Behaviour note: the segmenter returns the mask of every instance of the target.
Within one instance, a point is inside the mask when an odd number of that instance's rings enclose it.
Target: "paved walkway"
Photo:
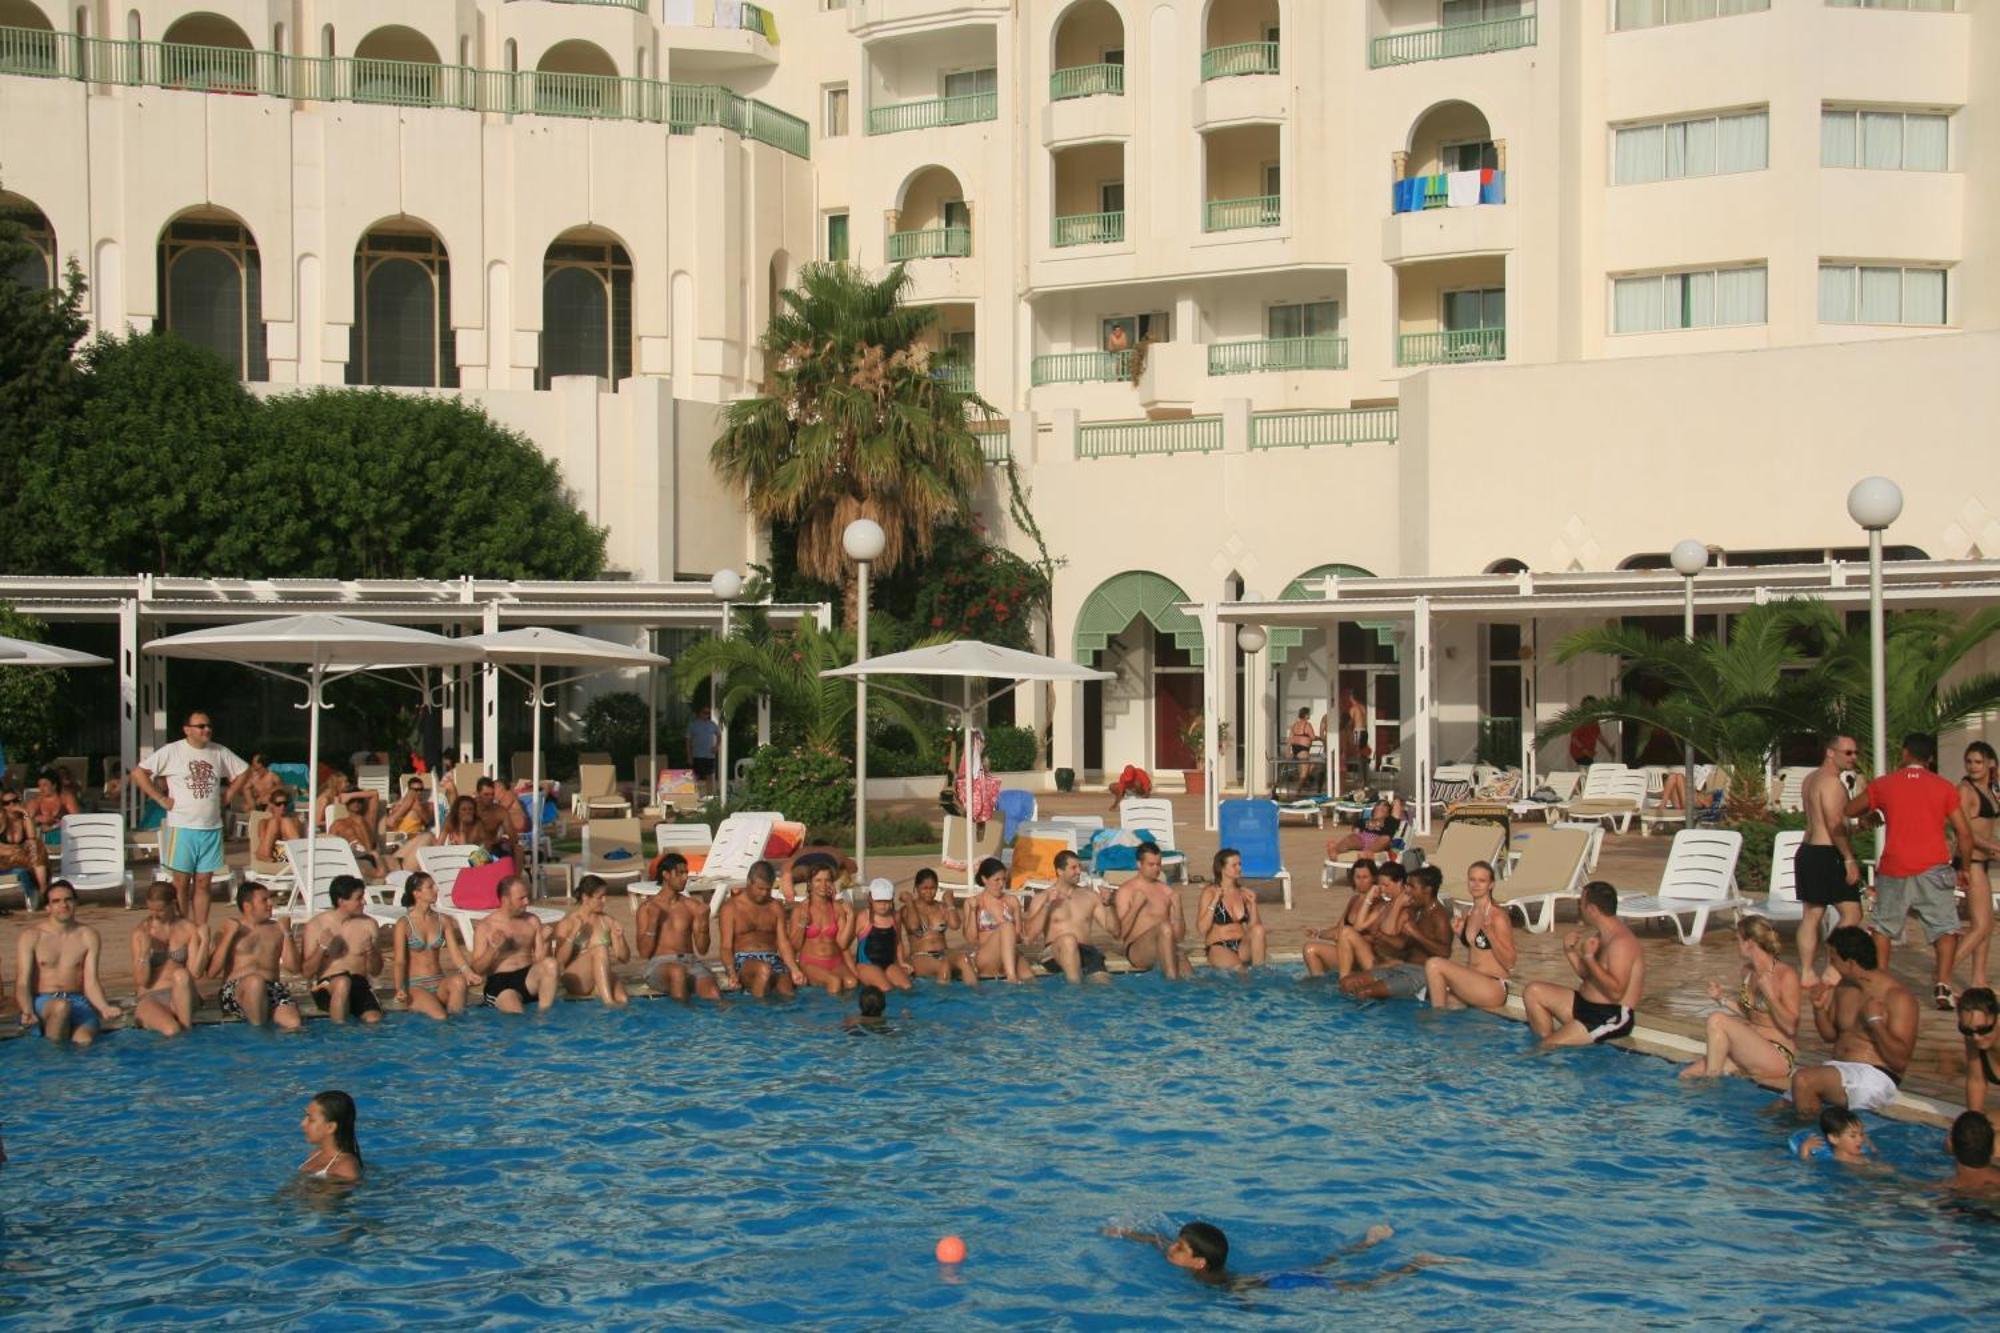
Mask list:
[[[1711,926],[1700,946],[1682,946],[1665,924],[1645,935],[1649,990],[1641,1009],[1641,1023],[1657,1031],[1698,1040],[1710,1001],[1705,989],[1712,978],[1734,991],[1740,973],[1732,925]],[[1273,960],[1297,960],[1304,930],[1337,921],[1349,896],[1346,888],[1321,889],[1318,878],[1326,833],[1306,826],[1286,826],[1281,832],[1282,857],[1294,876],[1295,909],[1285,912],[1273,884],[1261,893]],[[1930,951],[1905,945],[1894,953],[1893,971],[1920,997],[1920,1040],[1904,1087],[1911,1093],[1961,1105],[1964,1059],[1953,1016],[1930,1006]],[[1625,890],[1651,891],[1664,865],[1670,839],[1635,833],[1606,837],[1596,874]],[[132,990],[129,933],[141,915],[101,900],[87,902],[79,916],[104,934],[103,976],[107,992],[122,1004]],[[1561,953],[1561,935],[1574,924],[1568,907],[1554,932],[1537,936],[1520,931],[1519,978],[1572,980]],[[1191,874],[1204,879],[1217,845],[1216,836],[1200,829],[1200,799],[1176,795],[1179,846],[1188,853]],[[0,920],[0,971],[9,989],[0,1035],[13,1029],[14,943],[25,916],[18,911]],[[1040,805],[1043,814],[1108,814],[1107,800],[1100,792],[1045,796]],[[896,856],[870,859],[869,872],[888,875],[906,886],[920,867],[939,863],[936,857]],[[1826,1052],[1808,1016],[1802,1026],[1802,1058],[1811,1063]],[[935,819],[935,805],[899,803],[886,809]],[[1192,920],[1200,885],[1183,890],[1183,908]],[[218,901],[212,920],[231,911]],[[613,909],[629,913],[629,902]]]

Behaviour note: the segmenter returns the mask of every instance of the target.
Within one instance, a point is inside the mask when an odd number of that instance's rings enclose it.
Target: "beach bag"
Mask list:
[[[454,884],[451,896],[451,906],[463,910],[481,911],[497,909],[500,905],[499,886],[503,880],[517,872],[513,857],[503,857],[480,865],[469,866],[460,872]]]

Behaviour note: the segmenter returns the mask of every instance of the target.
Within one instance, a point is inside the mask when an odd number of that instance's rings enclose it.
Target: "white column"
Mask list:
[[[139,727],[139,687],[140,631],[137,602],[124,598],[119,604],[119,651],[117,660],[119,707],[121,782],[121,807],[129,821],[136,808],[132,794],[136,790],[128,777],[138,761]]]
[[[1220,793],[1225,767],[1220,751],[1221,720],[1223,701],[1220,685],[1224,635],[1217,619],[1217,603],[1204,602],[1197,613],[1203,644],[1203,679],[1202,707],[1204,760],[1202,769],[1204,786],[1202,801],[1204,830],[1213,831],[1217,828]]]
[[[756,735],[759,748],[767,746],[771,743],[772,710],[770,695],[759,695],[757,703]]]
[[[1345,728],[1345,721],[1339,710],[1340,626],[1339,621],[1327,621],[1325,628],[1328,651],[1328,681],[1327,704],[1324,714],[1327,734],[1324,743],[1326,755],[1326,793],[1329,798],[1339,798],[1344,777],[1343,767],[1340,757],[1340,744]]]
[[[1539,728],[1538,707],[1538,689],[1539,655],[1535,634],[1536,622],[1531,619],[1525,627],[1522,640],[1529,654],[1520,673],[1522,727],[1520,740],[1523,781],[1521,796],[1525,796],[1539,786],[1537,752],[1534,737]]]
[[[499,695],[500,675],[497,663],[489,661],[482,666],[483,716],[480,762],[487,776],[498,778],[497,762],[500,750]],[[482,609],[482,634],[494,634],[500,630],[498,602],[487,602]]]
[[[1415,766],[1413,796],[1416,805],[1419,834],[1427,835],[1431,832],[1429,791],[1431,782],[1432,754],[1432,630],[1429,597],[1419,597],[1415,603],[1414,622],[1411,640],[1414,658],[1413,681],[1415,741]]]

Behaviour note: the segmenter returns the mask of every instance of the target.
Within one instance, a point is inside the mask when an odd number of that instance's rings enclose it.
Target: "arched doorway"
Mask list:
[[[1204,654],[1200,623],[1177,606],[1190,599],[1180,585],[1157,572],[1132,569],[1104,581],[1086,598],[1074,625],[1074,657],[1078,662],[1116,673],[1115,680],[1087,683],[1084,698],[1084,768],[1114,770],[1131,763],[1150,769],[1190,769],[1197,766],[1188,734],[1200,724]]]
[[[454,333],[450,321],[450,264],[447,249],[433,230],[420,221],[405,217],[382,222],[363,236],[355,255],[355,321],[351,331],[346,383],[358,385],[458,388]]]
[[[1277,678],[1276,707],[1280,719],[1290,719],[1304,706],[1316,728],[1324,722],[1329,731],[1340,732],[1341,715],[1349,699],[1361,704],[1365,714],[1364,724],[1374,756],[1389,753],[1400,743],[1402,700],[1400,655],[1391,623],[1343,620],[1334,627],[1337,639],[1330,641],[1326,629],[1279,625],[1270,629],[1268,653]],[[1292,580],[1278,595],[1281,601],[1315,601],[1324,598],[1323,583],[1327,578],[1374,578],[1370,570],[1341,563],[1328,563],[1311,568]]]
[[[610,55],[592,42],[571,39],[556,43],[542,56],[535,75],[533,109],[550,115],[597,116],[618,114],[618,70]]]
[[[205,209],[176,218],[161,232],[157,254],[157,330],[170,332],[215,354],[240,378],[256,381],[268,380],[265,330],[261,315],[261,268],[255,239],[236,217],[220,210]]]
[[[632,374],[632,265],[625,247],[607,233],[588,227],[565,231],[545,252],[543,284],[543,327],[537,387],[546,389],[555,375],[587,375],[609,380],[613,387]]]
[[[887,256],[893,262],[930,258],[969,256],[972,252],[971,215],[963,187],[954,173],[943,166],[928,166],[912,174],[898,199],[895,229],[888,238]]]
[[[0,215],[20,226],[23,240],[34,252],[23,256],[6,271],[6,275],[21,286],[34,290],[46,290],[56,286],[57,268],[57,245],[52,225],[41,210],[25,198],[10,194],[0,194]]]
[[[1121,16],[1109,0],[1081,0],[1060,14],[1054,29],[1051,87],[1051,100],[1124,93],[1125,35]]]
[[[251,94],[259,90],[256,75],[256,52],[248,35],[233,21],[213,13],[196,13],[180,17],[165,30],[159,55],[162,86],[171,88]]]
[[[442,67],[439,55],[430,40],[418,31],[402,25],[389,25],[369,32],[356,47],[353,71],[353,95],[355,100],[400,105],[427,106],[440,101]]]

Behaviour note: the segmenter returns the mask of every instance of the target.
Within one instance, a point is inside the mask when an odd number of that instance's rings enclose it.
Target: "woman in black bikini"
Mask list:
[[[2000,1102],[1989,1106],[1989,1096],[2000,1096],[2000,1062],[1994,1059],[1995,1046],[2000,1044],[2000,1000],[1991,988],[1973,987],[1961,993],[1957,1008],[1957,1029],[1964,1041],[1966,1066],[1966,1105],[1968,1109],[1983,1112],[2000,1130]]]
[[[1225,847],[1216,852],[1212,865],[1212,882],[1203,892],[1196,917],[1204,922],[1204,943],[1210,967],[1234,972],[1265,962],[1266,938],[1255,895],[1242,882],[1240,854],[1234,849]]]
[[[952,909],[939,899],[939,880],[935,871],[928,867],[918,871],[914,881],[914,897],[904,902],[900,912],[905,937],[908,942],[908,965],[916,976],[947,982],[956,975],[971,985],[977,985],[977,974],[965,952],[948,947],[948,930],[956,922]]]
[[[194,977],[203,969],[205,936],[201,929],[179,914],[172,885],[157,882],[146,891],[147,915],[132,932],[131,945],[133,973],[137,998],[132,1017],[139,1025],[165,1036],[178,1036],[191,1030],[196,995]]]
[[[1400,885],[1383,882],[1372,859],[1362,858],[1350,870],[1351,895],[1340,922],[1330,929],[1312,928],[1305,931],[1302,953],[1310,974],[1315,976],[1337,970],[1338,951],[1337,938],[1343,927],[1365,928],[1386,913]]]
[[[910,990],[914,985],[908,950],[896,909],[894,885],[889,879],[877,878],[869,884],[867,909],[857,922],[855,972],[861,983],[886,991],[892,989]]]
[[[391,951],[396,1000],[408,1010],[441,1021],[464,1010],[471,970],[461,947],[458,931],[435,912],[439,892],[432,876],[419,871],[406,880],[400,900],[408,913],[395,925]]]
[[[1961,807],[1971,825],[1975,854],[1966,867],[1968,878],[1965,901],[1971,928],[1959,939],[1957,959],[1967,964],[1968,987],[1990,987],[1988,965],[1994,927],[1993,893],[1988,861],[2000,857],[2000,842],[1996,842],[1996,829],[2000,827],[2000,763],[1992,746],[1980,740],[1969,744],[1964,756],[1965,776],[1960,785]]]
[[[1496,1013],[1505,1007],[1508,981],[1518,957],[1510,912],[1491,898],[1496,877],[1493,865],[1479,860],[1467,868],[1467,889],[1472,906],[1455,921],[1454,932],[1466,949],[1467,963],[1457,963],[1446,957],[1428,959],[1425,965],[1429,1002],[1436,1009],[1453,1009],[1471,1006]]]
[[[812,868],[806,899],[789,914],[789,927],[794,954],[806,983],[823,988],[836,997],[860,984],[847,953],[854,941],[855,919],[852,909],[835,897],[836,871],[823,863]]]

